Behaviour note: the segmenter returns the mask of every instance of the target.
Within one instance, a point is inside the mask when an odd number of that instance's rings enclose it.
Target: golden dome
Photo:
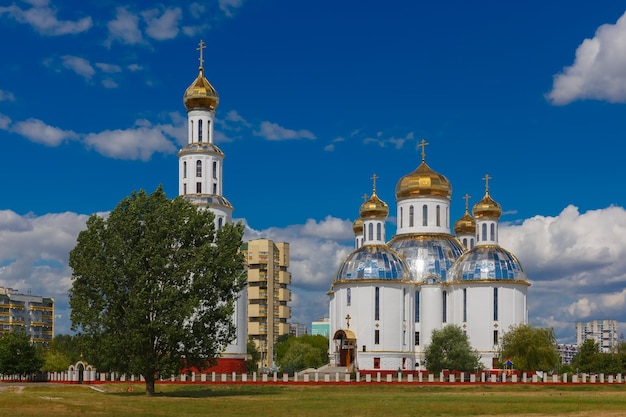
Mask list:
[[[186,90],[183,97],[184,104],[188,111],[193,108],[200,107],[208,108],[214,112],[219,103],[219,97],[215,89],[204,76],[204,70],[201,65],[198,76],[190,86]]]
[[[437,196],[449,198],[452,193],[451,185],[446,177],[433,171],[423,160],[420,165],[416,170],[400,179],[396,186],[396,200],[399,201],[407,198],[423,196]]]
[[[361,218],[386,218],[388,215],[388,208],[387,204],[380,200],[374,191],[369,199],[362,204],[360,210],[360,214]]]
[[[492,199],[489,193],[489,180],[491,178],[488,174],[483,178],[486,183],[485,187],[486,187],[485,195],[482,200],[474,205],[473,210],[474,217],[477,219],[480,218],[499,218],[502,213],[502,209],[500,205]]]
[[[465,214],[454,224],[454,231],[456,235],[474,235],[476,231],[476,227],[475,220],[469,213],[466,208]]]
[[[362,218],[358,217],[353,223],[352,226],[353,231],[355,235],[361,235],[363,231],[363,222]]]

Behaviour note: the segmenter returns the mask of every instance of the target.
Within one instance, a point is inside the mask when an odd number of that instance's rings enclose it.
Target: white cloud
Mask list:
[[[91,17],[84,17],[76,21],[64,21],[57,19],[56,10],[49,6],[49,1],[45,0],[29,1],[33,7],[27,9],[23,9],[14,4],[7,7],[0,7],[0,16],[6,15],[18,22],[29,25],[35,30],[41,34],[46,35],[57,36],[69,34],[76,34],[84,32],[90,29],[93,23]]]
[[[11,119],[7,116],[3,114],[0,113],[0,129],[4,130],[8,130],[9,126],[11,123]]]
[[[15,98],[13,93],[8,91],[0,90],[0,102],[5,101],[15,101]]]
[[[72,71],[88,80],[89,80],[94,76],[95,72],[94,68],[91,65],[88,60],[76,56],[66,55],[61,57],[63,67]]]
[[[95,63],[95,66],[101,71],[105,73],[118,73],[122,72],[122,68],[118,65],[114,64],[102,63]]]
[[[403,137],[396,137],[392,136],[387,138],[382,132],[377,132],[376,137],[366,137],[363,141],[364,144],[372,143],[376,143],[381,147],[387,147],[385,146],[390,145],[398,149],[402,149],[405,143],[414,139],[414,133],[410,132]]]
[[[41,120],[30,118],[28,120],[14,123],[10,128],[10,130],[21,135],[31,141],[36,143],[40,143],[49,146],[59,146],[63,141],[70,140],[75,140],[79,137],[75,132],[63,130],[46,124]]]
[[[587,99],[605,100],[611,102],[626,102],[626,12],[618,20],[616,24],[604,24],[597,29],[594,37],[583,41],[577,49],[574,63],[555,76],[552,91],[546,96],[554,105],[564,105],[576,100]]]
[[[134,45],[144,43],[143,37],[139,27],[139,16],[130,12],[127,8],[121,7],[116,8],[116,18],[106,24],[109,31],[109,37],[105,44],[109,47],[113,41],[119,41],[125,44]]]
[[[319,222],[313,219],[308,219],[303,227],[301,231],[302,235],[326,239],[330,239],[348,241],[354,238],[354,234],[352,228],[352,222],[349,220],[344,220],[332,217],[329,214],[325,219]]]
[[[147,24],[146,34],[153,39],[160,40],[173,39],[178,35],[179,31],[178,26],[182,18],[182,12],[180,8],[168,8],[163,11],[156,9],[152,9],[142,12],[142,15]]]
[[[233,11],[241,7],[243,3],[243,0],[218,0],[220,10],[227,16],[230,17],[234,16],[233,15]]]
[[[88,147],[92,147],[103,156],[120,159],[134,160],[139,159],[145,161],[150,160],[153,154],[159,152],[159,153],[170,154],[176,152],[176,148],[166,133],[171,130],[171,126],[149,125],[145,125],[123,130],[108,130],[97,133],[91,133],[86,135],[84,141]]]
[[[293,130],[282,127],[275,123],[265,121],[261,123],[259,131],[255,131],[254,134],[269,140],[275,140],[279,141],[281,140],[302,139],[315,139],[315,135],[311,132],[307,130]]]

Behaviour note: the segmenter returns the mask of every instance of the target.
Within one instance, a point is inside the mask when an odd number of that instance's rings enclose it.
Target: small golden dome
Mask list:
[[[473,208],[473,213],[475,218],[498,218],[501,216],[502,212],[501,206],[491,198],[487,191],[482,200],[477,203]]]
[[[465,214],[454,224],[454,231],[456,235],[474,235],[476,231],[476,227],[475,220],[469,213],[466,208]]]
[[[360,214],[361,218],[386,218],[388,215],[388,207],[386,203],[379,199],[379,198],[374,191],[371,197],[365,202],[361,206],[360,210]]]
[[[396,186],[396,200],[400,201],[407,198],[423,196],[437,196],[450,198],[452,192],[452,188],[448,179],[444,176],[435,172],[423,161],[416,170],[400,179]]]
[[[203,67],[200,67],[198,76],[190,86],[186,90],[183,97],[184,106],[189,110],[193,109],[191,108],[202,107],[208,108],[214,112],[219,103],[219,97],[215,89],[204,76],[204,71]]]
[[[363,231],[363,222],[362,218],[358,217],[353,223],[352,226],[353,231],[355,235],[361,235]]]

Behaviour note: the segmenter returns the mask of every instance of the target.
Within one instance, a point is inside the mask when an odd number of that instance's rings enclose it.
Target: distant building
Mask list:
[[[290,329],[289,334],[293,336],[298,337],[308,334],[306,325],[301,323],[291,323],[290,325]]]
[[[323,318],[319,320],[312,322],[312,329],[311,334],[314,335],[322,335],[328,338],[330,338],[330,323],[329,318]]]
[[[618,346],[618,324],[617,320],[594,320],[589,322],[576,322],[577,343],[579,347],[588,339],[593,339],[599,346],[601,351],[606,353],[614,351]]]
[[[279,243],[266,239],[257,239],[243,243],[242,248],[248,268],[247,290],[248,308],[248,321],[247,329],[248,337],[253,340],[261,354],[261,361],[260,366],[269,368],[273,367],[274,346],[279,336],[290,333],[289,321],[291,317],[291,310],[288,304],[291,300],[291,293],[288,287],[291,283],[291,275],[288,271],[290,255],[288,242]]]
[[[29,294],[19,294],[15,289],[0,287],[0,334],[19,328],[23,329],[30,337],[31,342],[42,346],[46,346],[52,341],[54,333],[54,298],[38,296]]]
[[[562,365],[571,365],[574,357],[578,352],[578,345],[572,344],[557,344],[557,351],[559,355]]]

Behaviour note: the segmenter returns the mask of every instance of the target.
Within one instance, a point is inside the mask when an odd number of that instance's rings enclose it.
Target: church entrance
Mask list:
[[[339,330],[334,333],[333,339],[335,348],[335,362],[337,366],[350,367],[355,362],[356,356],[356,335],[350,330]]]

